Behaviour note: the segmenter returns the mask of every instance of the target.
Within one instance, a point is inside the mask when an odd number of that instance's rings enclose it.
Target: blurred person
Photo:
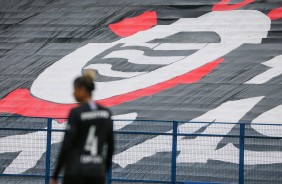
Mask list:
[[[111,119],[111,114],[110,110],[96,103],[92,99],[92,93],[96,87],[93,82],[95,74],[92,70],[88,70],[81,76],[75,79],[74,84],[74,91],[73,95],[80,105],[77,107],[72,109],[69,115],[65,134],[55,171],[50,183],[55,184],[57,183],[58,175],[64,166],[64,175],[63,184],[104,184],[107,171],[111,168],[112,159],[114,147],[113,128],[113,122]]]

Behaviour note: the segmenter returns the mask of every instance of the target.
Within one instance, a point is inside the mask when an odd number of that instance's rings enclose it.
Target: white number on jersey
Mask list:
[[[96,127],[93,125],[92,125],[89,130],[85,146],[84,145],[84,149],[87,151],[91,151],[90,152],[92,156],[96,156],[98,151],[98,139],[95,135],[96,131]]]

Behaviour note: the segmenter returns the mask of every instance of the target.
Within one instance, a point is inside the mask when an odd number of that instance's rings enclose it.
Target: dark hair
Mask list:
[[[74,86],[81,87],[85,88],[90,95],[92,94],[92,92],[95,88],[94,82],[93,82],[95,77],[95,73],[91,70],[88,70],[84,72],[82,76],[78,77],[74,80]]]

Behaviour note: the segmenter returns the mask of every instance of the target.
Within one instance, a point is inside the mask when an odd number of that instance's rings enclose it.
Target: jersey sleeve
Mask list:
[[[66,162],[67,159],[69,154],[72,149],[73,142],[75,138],[77,130],[76,124],[77,122],[77,118],[75,112],[72,110],[70,113],[68,120],[68,121],[66,128],[66,132],[63,141],[61,149],[59,155],[56,167],[54,173],[53,178],[56,179],[58,178],[59,173]]]

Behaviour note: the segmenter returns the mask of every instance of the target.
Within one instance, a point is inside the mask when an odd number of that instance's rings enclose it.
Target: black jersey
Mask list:
[[[113,123],[111,119],[111,112],[107,109],[99,105],[96,105],[96,109],[91,108],[91,104],[84,104],[80,106],[71,110],[69,117],[65,135],[62,146],[61,151],[58,158],[57,166],[55,169],[54,176],[55,180],[63,166],[65,167],[65,177],[105,177],[107,171],[111,166],[114,147],[113,128]]]

